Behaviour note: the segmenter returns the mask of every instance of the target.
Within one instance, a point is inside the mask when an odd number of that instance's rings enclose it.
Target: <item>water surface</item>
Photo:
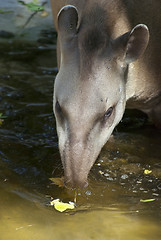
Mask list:
[[[117,128],[113,136],[103,149],[89,176],[89,187],[82,192],[78,191],[77,206],[74,210],[61,213],[49,206],[50,197],[59,198],[64,202],[73,201],[75,193],[51,184],[50,177],[62,177],[63,172],[58,150],[56,130],[52,107],[53,84],[57,71],[55,45],[47,45],[41,44],[33,45],[9,43],[0,47],[1,54],[0,61],[0,112],[7,116],[0,128],[0,226],[1,240],[13,240],[26,239],[43,240],[76,239],[124,240],[128,239],[135,240],[161,240],[161,139],[161,135],[151,124],[147,123],[146,117],[139,113],[127,112],[123,121]],[[155,201],[146,203],[139,202],[143,199],[155,199]],[[147,175],[143,174],[145,169],[153,171]]]

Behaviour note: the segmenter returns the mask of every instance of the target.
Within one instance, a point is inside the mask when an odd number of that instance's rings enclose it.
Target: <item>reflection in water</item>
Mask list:
[[[15,46],[7,44],[7,48],[3,48],[0,65],[0,112],[8,117],[0,127],[0,231],[2,240],[32,239],[36,240],[65,239],[94,239],[123,240],[127,239],[136,240],[161,239],[161,154],[161,135],[151,126],[145,123],[145,118],[139,113],[135,120],[131,113],[125,117],[123,122],[103,150],[97,162],[92,169],[89,177],[90,183],[89,188],[82,192],[78,191],[77,200],[77,209],[63,213],[56,212],[53,208],[48,206],[51,197],[60,199],[65,202],[74,200],[74,192],[50,184],[49,177],[61,177],[63,173],[57,146],[57,139],[52,108],[53,81],[56,71],[55,49],[46,48],[38,46],[29,46],[23,45]],[[141,203],[139,199],[150,199],[155,198],[155,202]],[[143,174],[145,169],[153,171],[147,175]]]

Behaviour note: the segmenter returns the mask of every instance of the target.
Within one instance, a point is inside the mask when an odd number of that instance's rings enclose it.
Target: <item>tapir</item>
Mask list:
[[[152,120],[156,126],[161,127],[161,12],[161,0],[100,0],[51,0],[55,26],[58,34],[57,49],[57,57],[59,70],[55,80],[54,89],[53,105],[59,142],[59,149],[64,170],[65,184],[68,188],[85,188],[88,184],[88,175],[103,146],[107,142],[115,127],[119,123],[123,116],[126,107],[138,109],[146,113]]]

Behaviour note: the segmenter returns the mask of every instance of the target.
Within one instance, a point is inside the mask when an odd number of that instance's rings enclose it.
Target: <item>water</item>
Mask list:
[[[161,134],[147,122],[145,116],[139,113],[128,112],[125,116],[123,121],[116,130],[114,135],[106,145],[102,151],[99,158],[89,174],[89,187],[82,192],[78,191],[77,200],[77,206],[74,210],[60,213],[49,205],[51,197],[60,199],[65,202],[74,200],[75,193],[66,189],[51,184],[50,177],[62,177],[63,172],[58,150],[55,123],[52,108],[53,83],[57,71],[55,45],[47,46],[41,43],[34,46],[21,43],[14,44],[9,43],[0,47],[1,56],[0,61],[0,112],[7,116],[0,128],[0,240],[15,240],[24,239],[44,240],[93,239],[124,240],[128,239],[135,240],[161,240]],[[139,201],[143,199],[156,199],[152,202],[144,203]],[[144,174],[144,169],[153,170],[149,175]]]

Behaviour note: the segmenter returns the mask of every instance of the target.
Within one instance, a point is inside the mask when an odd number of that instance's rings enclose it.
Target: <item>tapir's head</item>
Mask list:
[[[90,26],[86,26],[83,20],[79,20],[77,9],[73,6],[68,5],[62,8],[58,15],[58,35],[61,54],[60,69],[55,81],[54,94],[54,111],[56,118],[57,131],[59,140],[59,147],[65,175],[65,184],[69,187],[85,187],[87,184],[87,178],[90,170],[105,143],[109,138],[113,130],[122,118],[125,109],[126,99],[126,84],[128,72],[128,64],[138,58],[144,51],[147,45],[149,36],[147,27],[141,24],[136,26],[132,31],[125,34],[116,39],[111,39],[105,26],[101,18],[99,23],[94,23]]]

